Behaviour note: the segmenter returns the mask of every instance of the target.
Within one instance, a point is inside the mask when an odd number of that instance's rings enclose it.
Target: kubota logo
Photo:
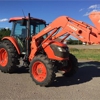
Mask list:
[[[67,26],[74,30],[75,31],[76,31],[78,30],[74,27],[68,24]]]

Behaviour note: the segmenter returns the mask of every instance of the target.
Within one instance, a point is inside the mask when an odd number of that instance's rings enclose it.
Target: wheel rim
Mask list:
[[[32,67],[32,74],[35,79],[36,80],[40,82],[44,81],[47,75],[47,71],[45,65],[41,62],[37,61],[39,62],[35,62]]]
[[[7,65],[8,61],[8,55],[7,51],[3,48],[1,48],[0,51],[0,64],[3,68],[4,67]]]

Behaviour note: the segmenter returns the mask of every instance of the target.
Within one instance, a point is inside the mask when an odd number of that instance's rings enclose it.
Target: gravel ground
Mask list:
[[[23,67],[19,68],[19,69],[16,73],[10,74],[5,74],[1,72],[0,73],[0,100],[100,100],[100,62],[86,61],[79,61],[79,69],[75,75],[73,77],[69,78],[62,77],[61,74],[57,74],[57,76],[56,80],[53,84],[52,86],[48,87],[41,87],[35,84],[30,77],[30,76],[27,70]]]

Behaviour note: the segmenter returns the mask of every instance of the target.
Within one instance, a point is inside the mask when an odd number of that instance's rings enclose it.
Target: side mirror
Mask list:
[[[50,22],[45,25],[47,26],[52,22]]]
[[[26,26],[27,22],[28,21],[24,18],[23,17],[21,24],[22,26]]]
[[[46,26],[50,25],[48,24],[50,23],[46,24]]]

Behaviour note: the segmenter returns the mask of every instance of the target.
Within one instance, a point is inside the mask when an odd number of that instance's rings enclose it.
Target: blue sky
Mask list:
[[[80,20],[93,25],[89,18],[88,19],[88,14],[93,11],[100,11],[100,1],[98,0],[0,0],[0,28],[4,27],[8,27],[11,28],[11,24],[8,23],[8,21],[10,17],[23,16],[22,9],[23,9],[26,16],[30,11],[31,15],[31,16],[39,18],[46,20],[47,23],[51,22],[56,18],[63,15],[70,16],[72,18],[77,19],[75,20]]]

